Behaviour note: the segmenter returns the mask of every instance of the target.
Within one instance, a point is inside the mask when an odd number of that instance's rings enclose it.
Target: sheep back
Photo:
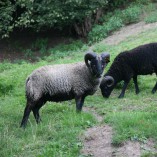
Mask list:
[[[28,97],[34,101],[36,101],[40,99],[44,95],[48,95],[52,98],[54,96],[56,100],[57,102],[57,97],[59,97],[58,100],[59,101],[69,100],[74,98],[76,94],[77,95],[81,95],[87,93],[87,95],[94,94],[98,87],[100,81],[98,78],[97,80],[93,79],[91,74],[85,63],[81,62],[82,63],[68,64],[52,65],[44,66],[35,70],[27,79],[26,84],[26,93],[27,97]],[[55,101],[55,100],[53,100],[51,101]],[[88,76],[91,75],[90,77]]]
[[[117,56],[113,62],[110,68],[106,74],[105,75],[105,76],[109,75],[113,76],[115,80],[118,80],[115,82],[118,82],[122,80],[126,80],[129,76],[129,78],[133,76],[134,75],[144,75],[151,74],[157,71],[157,43],[151,43],[149,44],[143,45],[128,51],[123,52],[118,55]]]

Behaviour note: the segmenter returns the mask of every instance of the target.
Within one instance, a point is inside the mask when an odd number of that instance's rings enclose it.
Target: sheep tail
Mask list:
[[[33,98],[34,96],[34,92],[31,78],[29,76],[26,81],[26,94],[27,98]]]

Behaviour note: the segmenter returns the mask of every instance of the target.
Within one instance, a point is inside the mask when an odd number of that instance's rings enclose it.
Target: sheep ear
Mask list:
[[[110,61],[110,54],[107,52],[101,54],[102,60],[105,60],[106,63],[109,63]]]
[[[88,68],[90,66],[88,62],[88,61],[92,61],[91,60],[96,58],[97,55],[93,52],[88,52],[87,54],[86,52],[85,58],[84,56],[85,62]]]

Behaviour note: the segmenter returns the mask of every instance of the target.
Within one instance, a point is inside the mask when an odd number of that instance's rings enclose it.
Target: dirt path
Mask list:
[[[113,146],[112,143],[112,129],[109,125],[105,124],[101,124],[103,120],[103,117],[97,114],[94,108],[92,108],[84,107],[84,111],[87,112],[89,112],[93,114],[99,123],[99,125],[88,129],[87,130],[85,133],[83,140],[84,143],[81,152],[81,154],[85,156],[102,157],[139,157],[144,153],[149,152],[154,153],[152,152],[157,153],[157,151],[154,147],[154,143],[152,140],[148,140],[146,143],[142,143],[135,141],[136,142],[130,141],[128,141],[122,144],[122,146],[118,147]]]
[[[140,33],[149,29],[157,28],[157,22],[155,23],[145,24],[145,22],[138,22],[140,23],[130,25],[122,28],[118,31],[114,33],[110,36],[101,41],[100,43],[104,43],[110,45],[115,45],[119,43],[127,38],[131,36],[136,35]]]

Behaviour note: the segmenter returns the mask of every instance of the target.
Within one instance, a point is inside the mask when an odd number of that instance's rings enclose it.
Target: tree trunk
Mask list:
[[[77,35],[81,37],[85,37],[86,38],[88,34],[91,30],[92,29],[92,25],[96,23],[96,25],[99,21],[99,20],[103,13],[103,8],[98,8],[100,9],[97,9],[96,13],[88,17],[86,17],[82,23],[79,23],[75,22],[74,25],[74,29]],[[94,22],[92,24],[92,18]]]
[[[102,8],[98,8],[100,9],[97,9],[95,17],[95,19],[94,23],[98,24],[98,22],[103,13],[103,9]]]
[[[92,25],[92,18],[90,17],[86,17],[84,21],[81,23],[74,23],[74,28],[78,36],[83,37],[87,37],[88,33],[91,29]]]

